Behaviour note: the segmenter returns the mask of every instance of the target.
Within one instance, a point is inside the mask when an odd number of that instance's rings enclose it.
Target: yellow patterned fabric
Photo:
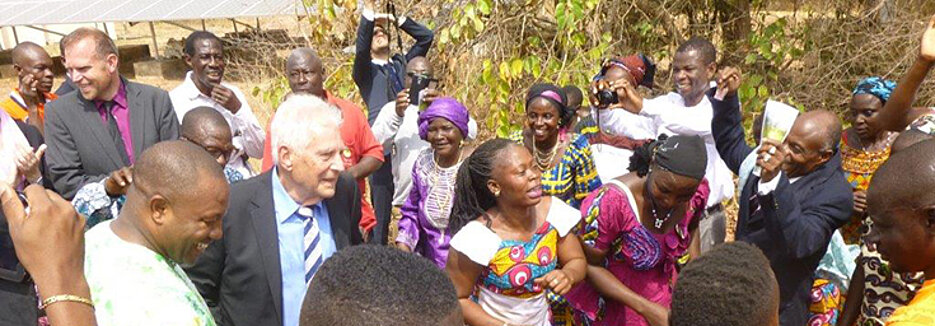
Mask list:
[[[557,197],[574,208],[580,208],[581,201],[591,192],[599,188],[602,184],[597,174],[589,143],[586,137],[573,133],[566,134],[571,139],[564,151],[559,162],[555,164],[552,168],[542,172],[542,187],[545,194]],[[523,144],[524,140],[523,131],[519,130],[509,135],[508,139]]]
[[[928,326],[935,325],[935,280],[928,280],[923,285],[909,305],[897,309],[887,321],[886,326]]]
[[[855,191],[867,191],[874,172],[889,158],[891,151],[891,146],[892,142],[895,138],[895,134],[890,135],[887,140],[887,144],[883,150],[874,152],[867,151],[854,147],[850,143],[846,133],[845,133],[841,144],[842,166],[847,180]],[[841,228],[841,232],[844,239],[847,244],[859,244],[861,232],[860,229],[864,217],[855,213],[848,223]]]

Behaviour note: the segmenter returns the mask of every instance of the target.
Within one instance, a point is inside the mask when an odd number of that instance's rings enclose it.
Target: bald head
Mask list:
[[[25,42],[17,45],[12,52],[13,63],[21,66],[26,65],[28,66],[27,62],[44,57],[49,58],[48,53],[42,47],[35,43],[31,42]]]
[[[181,136],[189,139],[198,138],[203,138],[211,136],[216,136],[224,138],[231,138],[230,126],[221,113],[214,109],[209,107],[198,107],[186,113],[182,121],[180,133]]]
[[[54,73],[51,71],[53,63],[51,58],[42,46],[28,41],[17,45],[12,52],[12,58],[17,75],[20,83],[19,88],[22,91],[26,87],[35,87],[39,93],[46,93],[50,92],[52,87]]]
[[[144,192],[150,194],[159,193],[171,200],[187,199],[192,200],[197,200],[200,191],[210,190],[210,188],[203,189],[197,185],[205,185],[221,183],[226,185],[226,181],[222,168],[201,148],[189,142],[181,141],[167,141],[158,143],[146,149],[136,161],[133,167],[133,182]]]
[[[325,92],[323,88],[324,68],[321,60],[314,49],[306,47],[301,47],[292,51],[287,60],[286,65],[286,73],[289,83],[291,91],[296,94],[305,94],[312,95],[325,99]]]
[[[811,137],[816,137],[821,142],[822,150],[834,150],[840,141],[842,132],[842,125],[840,119],[833,112],[825,110],[814,110],[802,114],[797,118],[792,130],[798,129],[804,133],[814,135]]]
[[[221,221],[228,203],[229,187],[221,167],[206,151],[187,141],[168,141],[155,144],[144,151],[132,166],[133,182],[128,192],[126,204],[115,224],[114,228],[135,230],[145,241],[129,240],[146,247],[168,259],[178,263],[192,264],[211,242],[222,237]]]

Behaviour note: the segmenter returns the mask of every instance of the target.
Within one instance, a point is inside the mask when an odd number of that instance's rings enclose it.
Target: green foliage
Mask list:
[[[793,61],[801,59],[806,49],[807,44],[803,44],[794,34],[803,32],[790,29],[787,19],[783,17],[776,20],[751,34],[748,45],[751,50],[745,57],[743,62],[745,69],[744,79],[738,92],[743,106],[747,112],[754,111],[758,112],[762,111],[767,100],[771,98],[772,93],[769,85],[774,85],[780,83],[780,75]],[[804,106],[798,105],[799,109],[803,110]],[[784,99],[787,103],[792,99]],[[761,20],[767,20],[764,15]]]

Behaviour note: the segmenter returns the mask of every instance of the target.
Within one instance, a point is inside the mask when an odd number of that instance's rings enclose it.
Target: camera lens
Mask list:
[[[597,95],[598,95],[599,104],[602,106],[607,106],[613,104],[618,103],[618,98],[616,93],[609,90],[600,90]]]

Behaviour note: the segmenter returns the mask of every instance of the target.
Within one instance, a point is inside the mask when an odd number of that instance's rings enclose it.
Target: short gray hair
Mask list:
[[[315,137],[320,135],[324,132],[339,132],[338,128],[343,121],[342,114],[339,109],[315,96],[309,95],[299,95],[293,94],[288,97],[279,107],[275,113],[270,127],[273,163],[278,163],[278,152],[281,147],[288,147],[292,149],[306,149],[311,144]]]

